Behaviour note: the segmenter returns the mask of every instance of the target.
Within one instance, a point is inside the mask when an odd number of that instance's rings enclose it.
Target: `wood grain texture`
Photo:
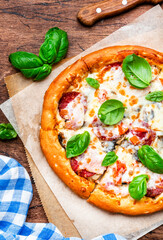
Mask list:
[[[50,28],[56,26],[67,31],[70,44],[68,53],[68,57],[74,56],[110,34],[121,27],[130,22],[151,8],[149,4],[138,7],[126,13],[113,18],[106,19],[99,22],[91,28],[82,26],[76,19],[77,12],[83,7],[89,4],[97,2],[97,0],[90,0],[89,2],[86,0],[79,1],[73,0],[16,0],[0,0],[0,43],[1,41],[0,54],[0,104],[4,101],[8,99],[8,94],[4,82],[4,77],[16,72],[8,61],[8,55],[11,53],[19,50],[32,52],[38,55],[39,48],[43,41],[46,31]],[[27,170],[30,175],[31,176],[30,170],[28,166],[22,142],[18,137],[17,139],[9,141],[0,141],[0,153],[17,159]],[[30,222],[47,222],[47,219],[42,207],[41,202],[37,193],[35,185],[31,177],[31,178],[34,191],[33,199],[28,212],[27,221]],[[163,239],[163,225],[140,239],[143,240],[159,240]],[[8,122],[4,115],[0,111],[0,122]]]
[[[121,0],[104,0],[87,6],[83,8],[79,11],[77,16],[81,23],[85,24],[83,25],[91,26],[96,22],[107,17],[110,17],[115,16],[121,13],[123,13],[141,4],[146,3],[157,4],[163,1],[161,0],[127,0],[126,2]]]

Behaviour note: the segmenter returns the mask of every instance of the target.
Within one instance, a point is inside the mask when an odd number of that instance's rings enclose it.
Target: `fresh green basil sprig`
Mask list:
[[[92,78],[86,78],[87,83],[92,87],[96,89],[98,89],[100,86],[100,84],[96,79]]]
[[[4,124],[6,123],[1,123],[0,126],[0,139],[12,139],[17,137],[17,133],[16,132],[10,123]]]
[[[88,131],[83,132],[85,133],[75,135],[70,138],[67,143],[66,150],[66,154],[67,158],[75,157],[76,156],[80,155],[87,149],[90,142],[90,135]]]
[[[143,164],[144,165],[150,170],[153,172],[161,174],[163,174],[163,159],[161,157],[151,146],[147,145],[143,145],[138,151],[138,156],[140,160]]]
[[[151,101],[155,102],[159,102],[163,101],[163,91],[155,91],[153,92],[152,92],[146,95],[145,99]]]
[[[125,75],[125,76],[131,85],[136,88],[143,89],[149,86],[152,79],[152,72],[151,67],[147,61],[145,59],[134,54],[130,55],[128,55],[124,60],[123,62],[122,69]]]
[[[45,36],[45,42],[41,45],[39,53],[39,57],[41,58],[44,63],[53,64],[58,62],[64,58],[67,52],[69,43],[68,41],[67,34],[66,32],[56,27],[49,29]]]
[[[36,81],[42,80],[50,74],[52,70],[52,64],[59,62],[60,60],[64,58],[67,52],[68,48],[68,42],[67,33],[64,31],[58,28],[51,28],[46,34],[45,38],[45,42],[41,45],[39,53],[39,58],[36,54],[20,51],[10,54],[9,59],[9,60],[13,66],[21,71],[26,78],[33,78],[35,82]]]
[[[104,102],[99,109],[98,114],[98,116],[101,121],[102,122],[107,125],[112,125],[116,124],[120,121],[121,121],[124,115],[125,109],[122,102],[118,100],[114,99],[111,99]]]
[[[109,166],[113,164],[117,161],[118,157],[115,153],[116,152],[110,151],[112,152],[108,152],[104,158],[102,164],[102,166]]]
[[[130,182],[129,187],[129,192],[131,197],[137,200],[139,200],[145,196],[147,192],[147,182],[149,179],[148,175],[144,174],[137,176]]]

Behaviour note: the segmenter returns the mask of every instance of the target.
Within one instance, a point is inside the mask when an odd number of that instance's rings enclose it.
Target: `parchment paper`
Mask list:
[[[53,79],[66,67],[82,56],[101,48],[113,45],[135,44],[153,48],[159,51],[163,51],[163,14],[162,10],[158,5],[141,16],[132,23],[120,29],[96,44],[81,54],[53,70],[50,76],[44,81],[31,84],[0,106],[6,116],[17,131],[25,146],[28,150],[42,175],[71,220],[73,220],[75,226],[84,239],[90,239],[99,235],[113,232],[124,236],[128,239],[136,239],[156,227],[163,223],[163,213],[159,212],[151,215],[134,217],[117,214],[108,213],[89,204],[85,200],[81,199],[76,195],[58,179],[47,163],[41,151],[39,143],[39,138],[40,120],[42,108],[43,97],[46,90]]]

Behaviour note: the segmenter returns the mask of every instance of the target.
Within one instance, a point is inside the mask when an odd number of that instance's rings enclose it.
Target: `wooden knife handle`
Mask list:
[[[151,1],[147,0],[103,0],[105,1],[98,2],[94,4],[89,5],[81,9],[78,13],[77,17],[81,23],[85,24],[83,25],[91,26],[97,21],[101,19],[119,14],[132,8],[140,4],[147,2],[153,2],[150,0]]]

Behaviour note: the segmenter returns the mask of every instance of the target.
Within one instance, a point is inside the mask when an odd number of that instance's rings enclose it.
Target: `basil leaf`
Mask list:
[[[77,156],[82,154],[87,148],[90,142],[90,135],[88,131],[83,132],[85,133],[75,135],[70,138],[67,143],[66,150],[66,154],[67,158],[69,158]]]
[[[37,56],[35,54],[21,51],[17,52],[16,52],[9,55],[9,60],[14,67],[21,70],[22,69],[36,69],[42,66],[43,64],[42,60]]]
[[[35,78],[34,81],[38,81],[42,80],[50,74],[52,70],[52,66],[48,65],[49,64],[44,64],[41,68],[39,72]]]
[[[47,38],[49,39],[46,39],[44,43],[41,45],[39,53],[39,57],[41,58],[44,63],[48,63],[49,64],[53,63],[57,56],[57,50],[53,39]]]
[[[50,65],[46,64],[44,64],[44,65],[36,69],[21,69],[20,71],[22,72],[25,77],[29,78],[33,77],[31,78],[34,78],[34,81],[37,81],[42,80],[51,73],[52,67]]]
[[[51,39],[52,39],[55,45],[55,47],[57,54],[56,58],[53,62],[53,63],[57,63],[58,62],[64,58],[67,52],[69,43],[68,40],[67,33],[64,31],[56,27],[50,29],[49,30],[46,34],[45,37],[45,41],[50,38]]]
[[[163,159],[161,157],[151,146],[147,145],[143,145],[138,151],[138,156],[140,160],[143,164],[144,165],[150,170],[153,172],[163,174]]]
[[[115,153],[116,152],[110,151],[112,152],[108,152],[104,158],[102,164],[102,166],[109,166],[113,164],[117,161],[118,157]]]
[[[124,60],[123,62],[122,69],[125,75],[125,76],[131,85],[136,88],[143,89],[149,86],[152,79],[152,73],[151,68],[149,64],[145,59],[134,54],[130,55],[128,55]]]
[[[96,89],[98,89],[100,86],[100,84],[96,79],[92,78],[86,78],[87,83],[92,87]]]
[[[131,197],[137,200],[139,200],[145,196],[147,192],[147,182],[149,179],[148,175],[143,174],[138,176],[137,176],[133,179],[129,185],[129,192]]]
[[[9,59],[12,64],[14,67],[19,69],[23,74],[26,78],[35,78],[41,70],[42,68],[43,63],[41,59],[37,56],[34,54],[26,52],[17,52],[10,54]]]
[[[121,121],[124,115],[125,109],[122,102],[118,100],[112,99],[105,101],[101,106],[98,112],[98,116],[101,121],[102,122],[107,125],[112,125],[116,124],[120,121]]]
[[[17,137],[17,133],[16,132],[10,123],[4,124],[6,123],[1,123],[0,126],[0,139],[12,139]]]
[[[150,101],[159,102],[163,101],[163,91],[156,91],[152,92],[146,95],[145,99]]]
[[[28,78],[35,78],[41,70],[42,67],[37,67],[39,68],[25,69],[20,69],[20,70],[25,77]]]

